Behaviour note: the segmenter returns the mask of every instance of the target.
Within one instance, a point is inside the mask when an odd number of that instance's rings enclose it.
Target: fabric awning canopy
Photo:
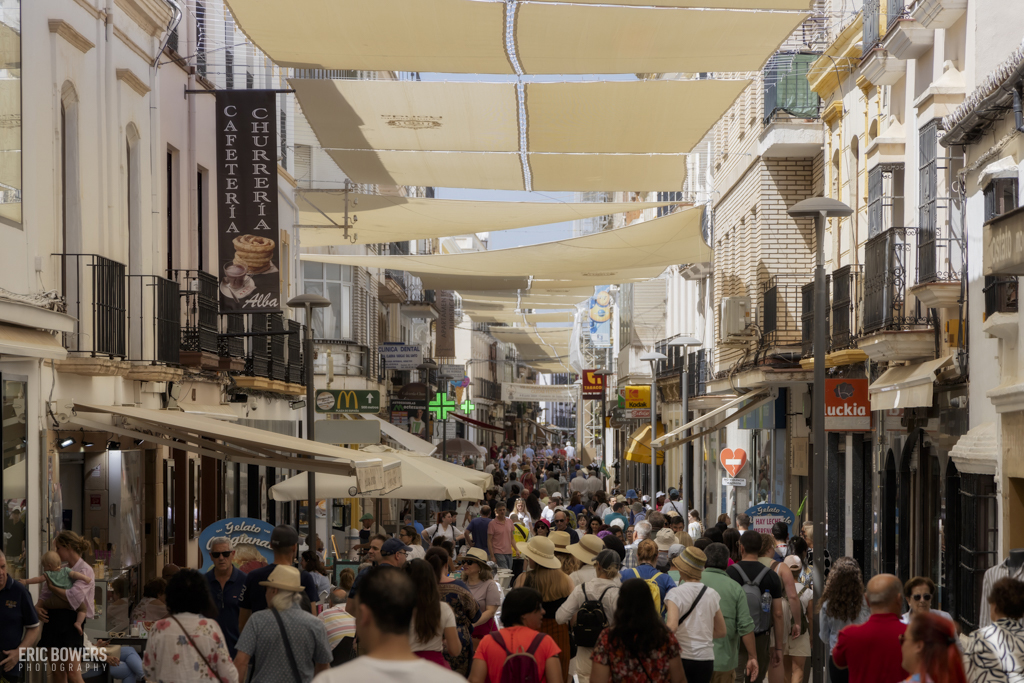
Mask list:
[[[945,367],[952,364],[952,355],[934,360],[901,366],[891,367],[869,386],[869,393],[872,411],[917,407],[931,407],[933,400],[934,382],[937,374]]]
[[[11,325],[0,325],[0,356],[6,355],[45,359],[64,360],[67,356],[67,352],[62,343],[60,338],[46,331]]]
[[[426,186],[519,191],[528,190],[518,152],[467,152],[391,150],[371,151],[330,149],[328,154],[353,182],[368,184]],[[619,191],[626,187],[633,191],[680,191],[686,177],[688,156],[684,154],[651,155],[641,154],[568,154],[526,153],[532,179],[529,189],[541,191]]]
[[[516,73],[506,51],[506,3],[459,0],[290,0],[284,12],[281,4],[270,0],[227,0],[233,16],[249,39],[281,67],[449,73],[510,74]],[[575,5],[540,2],[519,4],[513,21],[511,40],[525,73],[576,74],[756,71],[807,15],[803,12],[786,13],[709,11],[656,7]],[[724,7],[778,9],[807,8],[808,0],[667,0],[669,6]]]
[[[770,390],[763,390],[743,395],[677,428],[666,434],[655,439],[654,446],[662,448],[673,448],[714,432],[767,403],[776,399],[775,393]],[[702,425],[706,428],[702,432],[693,432],[694,428]],[[721,419],[717,419],[727,414],[729,410],[737,409],[736,412]],[[690,430],[690,435],[682,436],[686,430]]]
[[[529,285],[529,276],[515,277],[493,277],[473,275],[421,273],[415,275],[420,278],[424,289],[445,289],[457,291],[468,290],[478,290],[482,288],[492,289],[496,291],[528,289]]]
[[[320,443],[178,411],[149,409],[126,406],[106,406],[75,403],[73,423],[92,430],[105,431],[207,456],[230,462],[271,466],[326,474],[355,475],[362,481],[384,482],[383,468],[395,460],[390,455],[379,456],[356,450]],[[110,417],[109,423],[104,423],[102,417],[86,418],[86,414]],[[388,492],[379,488],[363,492]]]
[[[650,465],[651,461],[651,426],[647,424],[633,432],[630,437],[630,441],[626,455],[626,460]],[[665,454],[663,450],[657,450],[657,465],[663,465]],[[663,423],[657,422],[657,433],[659,437],[664,435],[665,431],[665,427]]]
[[[468,313],[475,323],[524,323],[530,325],[534,325],[538,323],[561,322],[571,322],[576,314],[575,310],[538,313],[492,312],[474,312]]]
[[[375,268],[388,268],[413,272],[456,273],[512,277],[522,275],[524,267],[528,267],[534,277],[548,279],[600,278],[606,282],[622,282],[624,277],[642,273],[654,278],[671,264],[712,261],[712,250],[704,241],[701,228],[702,209],[689,208],[652,220],[637,223],[621,228],[563,240],[515,248],[456,254],[394,256],[301,254],[302,260]]]
[[[490,424],[479,421],[459,413],[453,413],[454,417],[466,423],[481,429],[504,434],[504,428],[495,426]]]
[[[197,415],[214,419],[235,422],[240,418],[225,406],[207,404],[189,403],[182,403],[178,405],[182,412],[192,415]]]
[[[358,194],[349,192],[349,199],[359,201],[354,205],[350,204],[350,213],[359,216],[356,244],[405,241],[535,226],[666,206],[672,202],[595,202],[591,203],[513,202],[412,198],[399,196]],[[296,193],[300,226],[300,238],[302,247],[341,245],[340,230],[333,225],[343,225],[345,205],[343,192],[336,190],[301,190]]]
[[[305,115],[322,148],[348,150],[395,150],[493,152],[519,152],[520,142],[516,84],[454,81],[289,79]],[[526,152],[632,154],[690,152],[749,84],[750,80],[680,80],[526,83]]]
[[[400,445],[407,451],[423,454],[429,454],[434,448],[433,444],[395,425],[372,414],[361,414],[357,415],[349,415],[350,418],[357,418],[367,420],[374,420],[380,423],[380,428],[382,433],[389,438]]]

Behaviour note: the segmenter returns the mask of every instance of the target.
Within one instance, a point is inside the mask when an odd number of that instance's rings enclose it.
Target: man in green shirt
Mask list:
[[[713,543],[704,550],[707,558],[702,577],[702,583],[718,592],[720,596],[720,609],[726,622],[727,636],[713,640],[715,662],[712,683],[733,683],[735,670],[738,664],[738,654],[739,642],[741,638],[747,654],[747,660],[745,670],[746,680],[756,680],[758,676],[758,665],[755,644],[753,620],[749,612],[746,596],[741,586],[726,573],[729,557],[728,547],[721,543]]]

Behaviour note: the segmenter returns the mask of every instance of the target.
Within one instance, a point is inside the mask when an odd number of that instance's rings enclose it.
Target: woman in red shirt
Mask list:
[[[476,651],[469,679],[470,683],[499,683],[503,666],[510,652],[529,651],[536,637],[543,636],[533,656],[536,660],[541,683],[554,683],[562,681],[562,672],[559,657],[560,650],[551,637],[539,633],[544,614],[542,595],[532,588],[515,588],[507,594],[501,609],[501,619],[504,629],[484,637]]]

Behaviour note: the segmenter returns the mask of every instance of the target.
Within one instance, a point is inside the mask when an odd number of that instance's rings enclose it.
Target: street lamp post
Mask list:
[[[668,347],[681,347],[682,369],[680,376],[680,387],[681,405],[684,425],[689,423],[688,396],[688,374],[686,362],[688,357],[687,350],[690,345],[700,345],[701,341],[692,336],[683,335],[675,338],[668,342]],[[685,503],[686,495],[690,487],[690,482],[688,477],[690,464],[690,458],[686,451],[690,448],[687,443],[684,447],[682,474],[684,491],[683,496]],[[685,429],[681,436],[685,438],[688,434],[689,429]],[[691,510],[697,508],[691,499],[690,506]]]
[[[307,440],[314,441],[314,433],[315,410],[314,395],[313,346],[312,311],[317,308],[329,308],[331,304],[330,300],[317,294],[301,294],[288,301],[287,305],[294,309],[299,308],[304,309],[306,326],[304,344],[306,399],[306,423],[305,432]],[[316,552],[316,540],[315,517],[316,500],[314,472],[310,470],[307,474],[308,479],[307,504],[307,520],[309,527],[308,543],[310,549]]]
[[[653,351],[640,356],[640,360],[650,362],[652,375],[651,386],[650,408],[651,412],[651,434],[650,438],[651,450],[651,483],[652,499],[655,509],[657,509],[657,476],[656,447],[654,443],[657,437],[656,430],[656,400],[657,388],[656,383],[657,379],[656,372],[658,362],[668,359],[666,355],[656,351]]]
[[[850,216],[854,211],[842,202],[826,197],[815,197],[800,202],[789,209],[788,214],[794,218],[814,217],[815,226],[816,268],[815,266],[813,357],[814,361],[812,418],[814,447],[811,505],[814,540],[820,551],[813,553],[813,599],[818,605],[823,587],[824,554],[827,542],[825,521],[826,473],[827,448],[824,423],[825,413],[825,361],[827,337],[827,322],[826,313],[828,302],[824,257],[824,227],[826,218]],[[814,645],[812,656],[812,669],[815,680],[825,680],[825,653],[821,642],[815,638],[811,638]]]

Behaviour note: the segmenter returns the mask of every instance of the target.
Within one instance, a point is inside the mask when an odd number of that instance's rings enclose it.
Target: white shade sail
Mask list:
[[[519,152],[520,148],[516,85],[511,83],[368,80],[289,79],[304,113],[322,148],[358,150],[385,150]],[[689,153],[751,81],[702,79],[682,81],[664,80],[597,82],[529,83],[525,85],[527,145],[524,151],[563,153]]]
[[[501,291],[527,289],[529,285],[529,277],[494,277],[470,275],[450,274],[416,273],[425,289],[445,289],[458,291],[484,289]]]
[[[414,272],[455,273],[511,277],[523,275],[527,271],[535,277],[552,279],[599,278],[606,282],[621,282],[623,276],[635,277],[638,271],[654,272],[653,278],[671,264],[711,261],[712,251],[704,241],[701,230],[702,209],[691,208],[675,212],[664,217],[616,229],[558,241],[508,249],[457,254],[396,256],[301,254],[302,260],[375,268],[389,268]]]
[[[571,322],[576,314],[575,310],[567,310],[539,313],[522,313],[499,311],[501,312],[474,312],[468,313],[475,323],[522,323],[533,325],[539,323],[562,322]]]
[[[681,6],[781,9],[807,8],[808,0],[668,0],[656,3],[670,7],[637,7],[637,0],[615,3],[623,6],[575,5],[544,2],[518,4],[510,40],[526,73],[566,74],[739,71],[757,70],[807,13],[736,12],[677,9]],[[453,73],[511,74],[515,72],[506,50],[506,3],[457,0],[290,0],[285,7],[275,0],[227,0],[233,16],[250,40],[282,67]]]
[[[424,186],[523,191],[526,187],[519,154],[514,152],[457,152],[393,150],[373,151],[331,149],[327,153],[354,182],[367,184]],[[619,191],[626,187],[632,191],[678,191],[686,178],[686,154],[649,155],[641,154],[565,154],[527,153],[532,176],[531,189],[542,191]]]
[[[675,8],[692,8],[697,7],[706,8],[755,9],[802,10],[808,10],[811,4],[810,0],[604,0],[599,4],[610,5],[670,7]],[[535,2],[565,2],[565,0],[531,0]],[[592,4],[587,2],[576,3],[571,1],[567,4]]]
[[[511,202],[439,199],[350,193],[349,213],[358,215],[356,244],[426,239],[487,231],[495,231],[548,224],[667,206],[672,202],[562,203],[554,202]],[[305,247],[336,245],[342,243],[340,230],[333,226],[343,224],[345,212],[345,194],[337,190],[299,190],[296,195],[299,209],[299,225],[307,226],[300,229],[301,244]]]

